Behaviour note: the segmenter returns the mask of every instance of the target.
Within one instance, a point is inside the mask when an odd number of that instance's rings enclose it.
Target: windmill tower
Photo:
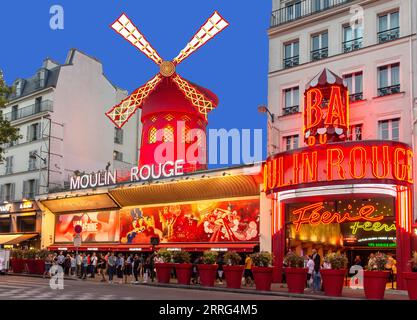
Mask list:
[[[206,168],[206,130],[208,113],[218,105],[218,99],[214,93],[179,76],[176,72],[176,68],[179,64],[229,25],[218,13],[214,12],[212,16],[204,23],[183,50],[171,61],[163,60],[127,16],[123,14],[113,23],[111,27],[160,67],[159,73],[142,86],[131,93],[131,95],[105,113],[117,127],[121,128],[137,110],[141,107],[142,136],[139,162],[139,166],[158,164],[168,161],[185,160],[184,171],[194,171]],[[171,151],[162,154],[163,158],[161,161],[160,153],[163,149]]]

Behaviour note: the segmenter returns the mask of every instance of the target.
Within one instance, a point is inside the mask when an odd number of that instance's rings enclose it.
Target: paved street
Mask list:
[[[139,285],[125,284],[111,284],[88,280],[84,281],[80,280],[65,280],[63,290],[55,290],[50,288],[48,279],[19,276],[0,276],[0,299],[5,300],[35,300],[39,299],[52,300],[112,300],[116,299],[123,300],[141,300],[145,299],[154,300],[252,300],[287,300],[292,298],[285,297],[259,295],[197,290],[155,287]]]

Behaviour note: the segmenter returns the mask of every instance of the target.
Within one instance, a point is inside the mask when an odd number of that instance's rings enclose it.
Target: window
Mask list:
[[[151,127],[148,134],[148,143],[151,144],[156,143],[157,137],[157,129],[155,127]]]
[[[297,135],[292,135],[294,136],[290,136],[284,137],[285,144],[286,148],[285,150],[287,151],[298,148],[299,136]]]
[[[166,142],[173,142],[174,140],[174,128],[170,125],[168,125],[168,126],[164,128],[164,132],[163,141]]]
[[[30,199],[34,199],[35,196],[39,194],[39,184],[37,179],[32,179],[23,182],[23,195],[22,193],[23,198]]]
[[[15,184],[13,183],[7,183],[9,184],[5,184],[0,187],[0,199],[3,203],[3,201],[7,201],[9,202],[14,201],[15,197]]]
[[[37,97],[35,100],[35,108],[34,112],[37,113],[41,112],[42,97]]]
[[[388,140],[399,141],[399,125],[400,119],[398,118],[396,119],[395,119],[379,121],[378,125],[379,129],[379,139],[384,140]]]
[[[354,24],[345,26],[344,25],[343,32],[343,52],[348,52],[360,49],[362,47],[363,39],[363,28],[361,24],[357,23]]]
[[[16,217],[17,227],[17,231],[20,232],[34,232],[36,227],[36,216],[34,215],[32,216],[18,216]]]
[[[287,115],[297,113],[299,112],[299,87],[297,86],[298,87],[289,88],[284,90],[284,96],[285,102],[284,104],[283,115]]]
[[[311,59],[312,61],[316,61],[328,57],[328,32],[326,31],[319,34],[313,35],[311,38],[311,49],[312,47],[311,54]]]
[[[290,68],[299,64],[299,40],[292,42],[284,45],[284,59],[283,64],[284,62],[284,68]]]
[[[289,21],[299,18],[301,15],[301,1],[297,1],[295,2],[291,2],[286,5],[286,20]]]
[[[400,92],[400,63],[396,63],[390,65],[378,67],[378,96],[383,96],[398,93]]]
[[[27,127],[27,140],[28,142],[37,140],[41,139],[41,136],[40,123],[34,123],[36,124],[32,124]]]
[[[381,15],[378,18],[378,26],[379,30],[378,35],[378,43],[382,43],[394,40],[399,38],[400,34],[399,21],[399,11],[394,11],[396,12],[393,12]]]
[[[312,6],[313,12],[320,11],[329,8],[330,4],[330,0],[312,0]]]
[[[115,127],[114,138],[114,143],[119,144],[123,144],[123,129]]]
[[[29,152],[29,159],[28,166],[28,170],[36,170],[37,168],[37,151],[33,151]]]
[[[350,126],[349,130],[348,139],[346,140],[351,141],[361,141],[362,139],[363,125],[361,124],[358,124]]]
[[[358,101],[363,100],[363,73],[362,71],[354,73],[345,75],[343,77],[348,87],[350,95],[350,101],[355,102],[353,101]]]
[[[1,217],[0,220],[0,233],[9,233],[10,231],[10,218],[8,217],[5,218]]]
[[[113,159],[119,161],[123,161],[123,153],[118,151],[114,151],[113,154]]]
[[[9,156],[5,158],[5,174],[12,174],[13,172],[13,166],[14,158],[13,156]]]
[[[18,105],[14,105],[16,106],[12,106],[11,119],[11,121],[16,120],[18,117]]]

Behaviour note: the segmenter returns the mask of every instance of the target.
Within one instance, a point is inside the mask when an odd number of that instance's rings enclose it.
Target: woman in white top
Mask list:
[[[315,265],[313,260],[311,256],[308,256],[308,259],[306,267],[308,268],[307,279],[307,283],[308,283],[307,287],[311,287],[312,281],[312,277],[314,270],[314,265]]]

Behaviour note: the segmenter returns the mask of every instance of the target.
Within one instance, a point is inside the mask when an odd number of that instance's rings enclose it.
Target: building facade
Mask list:
[[[2,116],[19,129],[21,137],[18,141],[5,147],[5,161],[0,166],[0,202],[4,206],[0,219],[2,228],[0,232],[16,234],[23,232],[40,232],[40,223],[35,222],[42,215],[38,210],[31,219],[33,227],[28,229],[14,223],[10,214],[20,214],[18,209],[11,211],[7,208],[20,208],[20,204],[33,200],[39,195],[60,191],[69,188],[69,177],[82,172],[93,172],[127,168],[138,162],[138,146],[140,142],[139,116],[135,115],[131,122],[121,130],[104,121],[93,121],[103,116],[106,110],[127,96],[127,92],[113,85],[103,73],[103,66],[98,60],[75,49],[71,49],[64,64],[57,63],[48,58],[32,78],[18,79],[13,83],[15,90],[8,98],[8,102]]]
[[[270,46],[268,92],[268,106],[275,119],[268,126],[269,131],[268,154],[272,157],[283,152],[291,153],[307,146],[308,132],[305,123],[305,107],[308,102],[307,89],[316,86],[319,76],[325,67],[331,71],[326,74],[330,76],[329,87],[340,76],[349,90],[348,117],[349,125],[346,140],[351,141],[350,146],[363,146],[371,148],[386,142],[392,145],[403,143],[415,153],[417,93],[416,88],[417,79],[416,68],[417,41],[416,32],[417,3],[410,0],[386,1],[315,0],[293,1],[282,1],[274,0],[269,35]],[[387,233],[383,237],[372,234],[352,236],[342,230],[333,230],[333,235],[326,231],[315,233],[310,230],[300,237],[297,226],[292,225],[291,213],[300,214],[299,207],[291,202],[309,206],[318,201],[324,201],[324,207],[331,212],[337,212],[352,208],[354,202],[367,200],[377,208],[384,202],[383,210],[394,211],[392,200],[398,201],[399,195],[395,180],[385,184],[365,185],[366,190],[358,191],[365,182],[360,178],[344,184],[339,181],[339,186],[320,184],[312,185],[292,192],[291,201],[283,201],[284,193],[276,190],[273,197],[274,212],[281,211],[277,228],[284,230],[279,242],[280,250],[295,248],[305,255],[316,245],[323,255],[328,250],[344,247],[350,255],[361,255],[364,259],[372,251],[388,249],[400,259],[404,269],[408,253],[402,256],[402,251],[410,250],[408,238],[404,240],[397,231],[397,238]],[[397,216],[397,230],[401,228],[398,224],[404,216],[407,221],[407,238],[410,234],[409,225],[416,222],[415,196],[409,184],[407,206],[411,212],[401,212],[400,207],[396,208]],[[382,198],[377,188],[393,188],[393,192],[387,191]],[[350,237],[353,242],[349,246],[345,241]],[[407,248],[400,248],[400,240],[405,244]],[[416,179],[415,170],[409,182]],[[342,148],[350,148],[348,143]],[[274,231],[271,238],[274,244]],[[394,242],[389,245],[388,238]]]

